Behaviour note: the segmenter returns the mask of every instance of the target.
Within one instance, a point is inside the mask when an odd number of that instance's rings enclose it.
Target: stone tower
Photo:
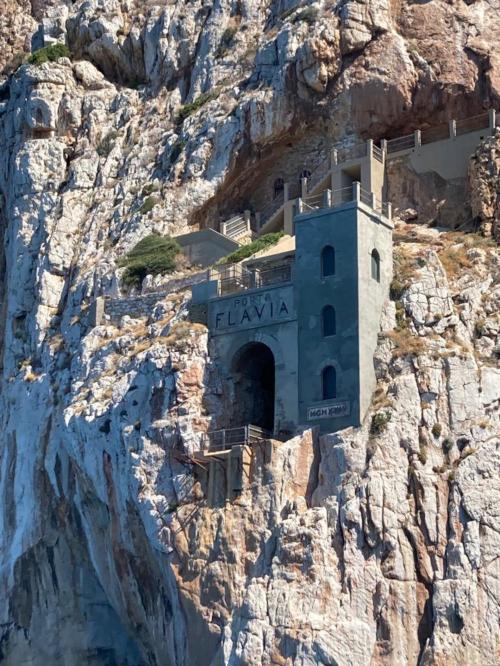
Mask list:
[[[345,161],[332,170],[331,181],[336,187],[326,194],[333,199],[328,207],[311,210],[304,204],[295,219],[296,250],[294,272],[294,281],[298,326],[298,411],[300,423],[320,425],[322,432],[332,432],[348,426],[360,424],[369,406],[376,381],[373,362],[383,303],[388,294],[392,275],[392,224],[383,201],[384,173],[383,156],[372,155],[373,147],[369,145],[366,156]]]

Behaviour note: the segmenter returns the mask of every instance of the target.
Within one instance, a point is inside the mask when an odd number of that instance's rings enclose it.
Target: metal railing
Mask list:
[[[387,141],[386,146],[386,150],[387,154],[398,152],[404,150],[411,149],[415,147],[415,134],[414,133],[407,135],[393,139]]]
[[[450,128],[449,123],[444,123],[439,125],[427,128],[428,129],[421,130],[421,144],[424,145],[437,141],[450,138]]]
[[[209,452],[225,451],[229,450],[234,446],[251,445],[272,437],[272,433],[258,426],[249,424],[241,427],[216,430],[207,433],[203,436],[202,441],[203,448]]]
[[[314,195],[301,199],[300,198],[294,214],[299,214],[309,210],[316,210],[324,208],[329,208],[354,201],[360,201],[371,208],[389,219],[392,217],[392,209],[390,203],[381,201],[372,193],[360,188],[357,182],[351,186],[332,191],[328,190],[318,195]]]
[[[242,216],[238,215],[225,222],[221,223],[221,233],[227,237],[234,240],[246,234],[249,230],[249,221]]]
[[[372,153],[374,158],[381,163],[385,162],[384,161],[384,152],[382,149],[375,145],[373,145],[372,148]]]
[[[490,123],[490,115],[488,112],[484,112],[484,113],[464,119],[455,122],[456,134],[458,136],[465,134],[470,132],[488,128]]]
[[[292,278],[292,261],[287,261],[264,268],[260,269],[256,268],[250,270],[240,264],[230,265],[210,270],[207,275],[208,280],[218,280],[218,295],[222,296],[252,289],[257,289],[283,283],[290,282]]]

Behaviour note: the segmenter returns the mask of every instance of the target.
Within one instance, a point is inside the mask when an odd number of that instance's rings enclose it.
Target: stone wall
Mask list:
[[[167,296],[172,293],[184,290],[196,284],[203,282],[207,278],[206,270],[198,273],[175,279],[165,282],[162,289],[156,291],[152,291],[129,297],[118,298],[98,297],[94,302],[91,309],[91,321],[93,326],[101,325],[105,321],[115,322],[120,320],[123,316],[127,315],[132,318],[138,318],[149,316],[155,305]]]

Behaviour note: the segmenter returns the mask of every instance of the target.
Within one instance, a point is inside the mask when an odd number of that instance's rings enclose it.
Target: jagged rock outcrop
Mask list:
[[[226,408],[203,328],[186,324],[186,292],[161,299],[148,318],[92,327],[90,309],[96,295],[121,296],[119,258],[149,232],[180,233],[194,223],[215,224],[220,216],[267,203],[274,178],[314,166],[335,140],[398,135],[419,125],[479,111],[498,102],[498,59],[494,53],[500,30],[495,0],[458,3],[315,2],[300,7],[288,2],[180,2],[168,5],[127,0],[95,0],[32,3],[31,7],[5,3],[0,24],[3,63],[35,37],[36,46],[65,40],[73,56],[39,66],[23,64],[0,88],[0,221],[3,234],[0,405],[0,660],[7,665],[160,664],[220,663],[233,664],[497,663],[498,659],[498,385],[499,325],[498,256],[489,239],[398,225],[397,301],[387,305],[376,363],[379,381],[370,418],[363,427],[318,439],[310,432],[277,447],[273,461],[254,458],[252,483],[233,505],[208,507],[189,459],[214,415]],[[471,211],[487,232],[498,216],[496,137],[480,148],[471,166]]]
[[[472,213],[485,235],[491,235],[498,239],[500,235],[500,130],[497,129],[496,135],[488,138],[476,152],[471,161],[469,175],[469,184],[471,195],[471,203]]]

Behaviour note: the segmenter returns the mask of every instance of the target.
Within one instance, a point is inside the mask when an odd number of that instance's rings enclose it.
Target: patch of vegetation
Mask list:
[[[236,263],[245,259],[260,251],[272,246],[276,244],[284,234],[281,232],[270,233],[264,235],[252,242],[242,247],[218,261],[216,265],[225,264]]]
[[[63,57],[71,58],[71,53],[68,47],[65,44],[57,43],[56,44],[52,44],[35,51],[28,59],[28,63],[39,66],[47,62],[54,62]]]
[[[301,11],[296,14],[293,18],[291,22],[295,24],[299,22],[305,22],[309,25],[313,25],[317,21],[318,17],[318,9],[313,7],[307,7]]]
[[[384,432],[387,428],[387,426],[391,419],[391,412],[379,412],[373,415],[371,424],[370,429],[370,435],[377,436]]]
[[[124,284],[131,286],[139,286],[148,274],[155,275],[168,273],[173,271],[176,267],[176,257],[181,252],[181,248],[175,239],[168,236],[161,236],[157,234],[151,234],[140,241],[124,258],[120,260],[119,265],[126,268],[123,277]]]
[[[403,294],[407,287],[407,284],[402,283],[398,278],[394,278],[391,283],[390,288],[390,296],[391,300],[396,301],[400,300]]]
[[[237,27],[233,26],[225,29],[215,54],[215,58],[220,58],[225,56],[233,44],[235,36],[237,32]]]
[[[142,215],[145,215],[153,210],[154,207],[158,204],[158,200],[156,197],[150,196],[146,198],[146,199],[139,209],[139,213]]]
[[[179,111],[177,117],[177,123],[181,124],[186,119],[198,110],[207,103],[216,99],[219,97],[220,91],[215,90],[208,92],[204,93],[198,96],[193,102],[183,105]]]
[[[118,135],[117,131],[112,130],[101,140],[96,149],[97,152],[100,157],[107,158],[111,152],[115,144],[116,139]]]
[[[140,194],[144,197],[146,197],[158,191],[159,187],[158,184],[154,183],[149,183],[145,185],[144,186]]]
[[[452,439],[448,437],[447,437],[443,440],[442,444],[443,448],[446,453],[449,453],[453,447],[454,443]]]
[[[171,164],[175,163],[187,144],[187,143],[184,139],[179,139],[173,144],[170,156],[170,160]]]
[[[475,328],[475,330],[476,336],[480,338],[481,337],[485,334],[486,330],[486,320],[483,318],[481,318],[476,321]]]
[[[393,351],[393,357],[398,358],[409,355],[412,356],[417,356],[425,351],[426,346],[424,341],[420,336],[412,335],[408,329],[403,328],[389,333],[386,335],[393,343],[396,347]]]
[[[427,463],[428,457],[427,447],[425,445],[421,445],[420,448],[418,455],[419,460],[422,465],[424,465]]]
[[[454,278],[459,276],[465,269],[469,269],[472,267],[472,263],[467,255],[467,249],[464,244],[459,246],[455,246],[444,248],[439,254],[439,258],[447,274],[448,278]]]
[[[431,431],[433,436],[436,438],[439,438],[442,432],[442,428],[441,424],[437,423],[436,422],[433,426]]]

